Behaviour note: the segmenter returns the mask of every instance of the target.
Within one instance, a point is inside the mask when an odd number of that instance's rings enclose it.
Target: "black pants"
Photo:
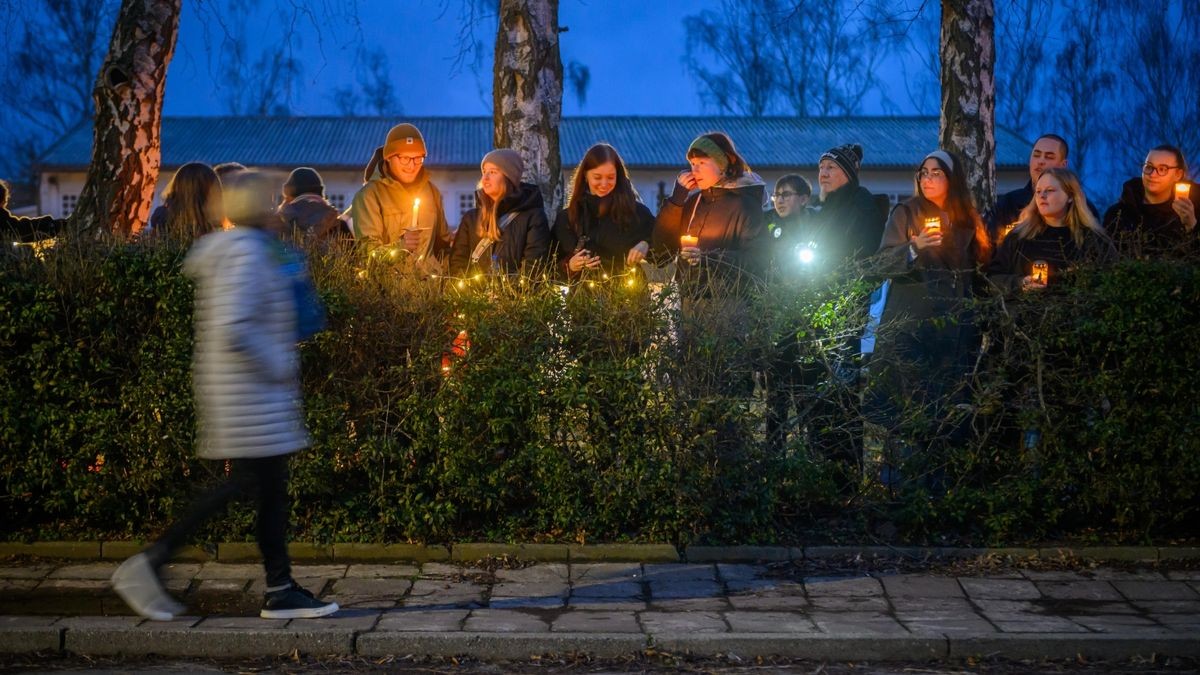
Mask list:
[[[194,501],[185,515],[174,523],[148,551],[151,563],[156,569],[170,559],[174,552],[184,546],[199,527],[209,519],[222,513],[230,502],[257,496],[258,508],[256,527],[256,537],[263,558],[267,587],[284,586],[291,582],[290,561],[287,550],[286,535],[288,524],[288,454],[269,457],[233,460],[229,477],[217,486]]]

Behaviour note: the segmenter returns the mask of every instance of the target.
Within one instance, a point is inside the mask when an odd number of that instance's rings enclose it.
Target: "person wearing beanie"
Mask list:
[[[710,132],[697,137],[690,145],[686,154],[690,167],[679,174],[672,193],[657,215],[651,246],[659,258],[678,256],[681,287],[686,291],[710,293],[723,285],[746,286],[742,282],[761,275],[763,225],[764,183],[750,168],[727,135],[720,132]]]
[[[286,231],[289,236],[306,248],[325,245],[350,238],[350,233],[346,225],[339,217],[337,210],[325,199],[323,180],[317,171],[309,167],[299,167],[291,172],[283,187],[283,201],[279,208],[279,215],[287,226]]]
[[[427,150],[423,136],[413,124],[403,123],[390,128],[383,144],[375,150],[364,172],[364,185],[354,197],[351,209],[354,237],[368,250],[390,247],[411,257],[415,269],[422,274],[440,274],[444,268],[444,260],[450,248],[451,234],[445,215],[442,193],[431,180],[425,166]]]
[[[818,168],[819,198],[812,206],[810,223],[813,229],[824,233],[823,238],[827,243],[824,259],[831,261],[849,258],[862,259],[872,255],[878,247],[883,231],[885,216],[878,206],[873,195],[859,183],[859,173],[864,153],[859,144],[847,144],[832,148],[820,156]]]
[[[511,149],[496,149],[486,154],[481,162],[481,177],[476,194],[477,207],[464,214],[453,243],[449,261],[449,275],[464,276],[477,272],[512,274],[527,270],[533,272],[540,265],[547,264],[550,245],[550,232],[541,191],[535,184],[521,182],[525,164],[519,153]]]
[[[970,303],[985,283],[980,271],[991,261],[992,242],[974,203],[961,158],[941,149],[929,153],[914,171],[914,196],[893,208],[872,271],[891,280],[875,340],[865,401],[868,418],[888,432],[892,462],[931,448],[935,442],[953,442],[965,429],[954,415],[958,404],[969,403],[966,376],[975,360],[980,338]],[[928,423],[922,431],[910,424],[914,418]]]
[[[615,148],[600,142],[588,149],[574,173],[569,197],[564,208],[560,210],[553,227],[555,259],[562,274],[569,279],[577,279],[593,270],[613,276],[642,261],[647,255],[654,225],[654,216],[646,206],[640,202],[637,192],[629,178],[624,162]]]
[[[338,604],[317,599],[293,580],[288,545],[288,457],[311,446],[303,411],[297,336],[297,282],[307,280],[303,264],[293,265],[280,238],[284,226],[275,213],[273,196],[278,184],[259,173],[246,170],[224,184],[225,209],[234,227],[198,238],[183,263],[183,272],[195,285],[194,348],[192,378],[197,422],[196,455],[229,468],[229,476],[200,498],[148,548],[124,561],[112,574],[113,589],[140,617],[168,622],[186,610],[163,589],[159,571],[208,519],[219,516],[232,500],[254,499],[257,507],[257,542],[262,555],[266,585],[260,617],[271,619],[316,618],[337,612]]]

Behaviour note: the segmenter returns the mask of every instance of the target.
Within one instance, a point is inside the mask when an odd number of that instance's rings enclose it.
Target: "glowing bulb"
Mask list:
[[[807,247],[800,249],[798,254],[800,262],[804,264],[811,264],[815,258],[815,254],[813,250]]]
[[[465,287],[465,283],[463,280],[459,280],[456,284],[457,288],[461,289]]]

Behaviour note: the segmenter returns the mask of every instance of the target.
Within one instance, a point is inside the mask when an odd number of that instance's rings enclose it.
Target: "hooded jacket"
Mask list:
[[[426,169],[422,168],[413,183],[407,185],[392,177],[382,156],[382,148],[378,148],[364,174],[365,184],[355,195],[352,205],[352,218],[355,239],[362,241],[369,248],[402,244],[406,228],[416,227],[421,233],[418,255],[428,259],[443,259],[451,245],[451,235],[445,215],[442,193],[429,178]],[[412,220],[415,199],[420,199],[415,225]]]
[[[298,349],[296,344],[297,314],[292,280],[284,274],[276,252],[281,244],[268,232],[241,227],[209,234],[197,240],[186,257],[182,271],[196,284],[193,380],[197,418],[197,456],[208,459],[256,458],[292,453],[309,446],[301,404]]]
[[[1172,206],[1172,201],[1156,204],[1145,203],[1145,188],[1140,178],[1135,178],[1124,183],[1120,200],[1106,211],[1103,222],[1104,228],[1122,253],[1137,256],[1196,255],[1200,247],[1197,240],[1200,226],[1187,231]],[[1200,217],[1200,188],[1193,182],[1189,198]]]
[[[350,237],[350,233],[345,224],[340,220],[337,210],[322,196],[310,193],[300,195],[280,207],[279,212],[292,236],[304,242],[306,246],[314,244],[318,245],[325,244]]]
[[[496,212],[497,224],[501,226],[501,238],[475,262],[470,259],[482,237],[479,226],[480,208],[475,208],[464,214],[455,237],[449,260],[449,275],[462,276],[479,271],[512,274],[536,264],[545,264],[548,259],[551,237],[541,192],[537,186],[522,182],[516,191],[505,196],[498,204]],[[482,193],[477,192],[477,203],[483,203]],[[513,213],[506,225],[505,217]]]
[[[583,196],[582,222],[578,223],[578,232],[572,227],[567,209],[560,209],[552,229],[554,257],[566,275],[566,263],[574,254],[580,245],[581,236],[587,238],[582,246],[601,259],[601,269],[611,274],[619,272],[624,268],[629,250],[642,241],[650,243],[654,227],[654,217],[646,206],[639,202],[635,203],[634,222],[622,226],[616,223],[605,208],[611,200],[587,194]]]
[[[678,254],[681,248],[680,237],[685,234],[697,237],[702,257],[697,265],[681,263],[678,268],[681,282],[688,284],[704,284],[712,273],[731,281],[742,275],[760,276],[762,272],[763,205],[766,185],[757,174],[748,173],[736,179],[725,179],[709,189],[689,192],[677,182],[674,192],[658,213],[653,234],[652,247],[660,259],[667,259]]]

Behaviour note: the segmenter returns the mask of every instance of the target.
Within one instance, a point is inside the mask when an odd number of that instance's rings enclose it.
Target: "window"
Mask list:
[[[62,202],[61,217],[65,218],[71,214],[76,209],[78,200],[78,195],[62,195]]]
[[[344,211],[346,207],[346,194],[329,194],[327,197],[329,202],[340,212]]]
[[[474,191],[466,193],[459,193],[459,214],[460,218],[469,210],[476,208],[476,203],[475,194]]]

